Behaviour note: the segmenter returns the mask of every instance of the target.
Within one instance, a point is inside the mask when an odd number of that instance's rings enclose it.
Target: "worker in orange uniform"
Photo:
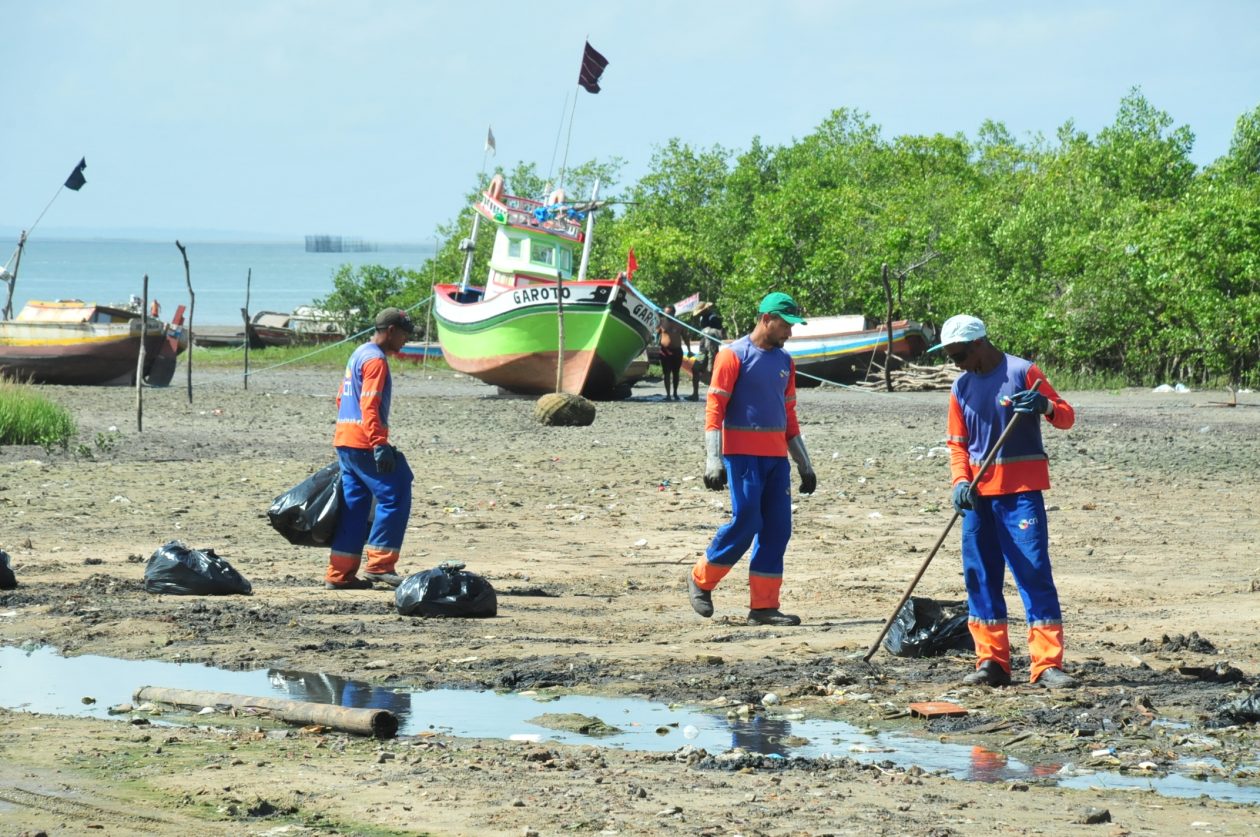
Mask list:
[[[395,572],[411,507],[413,474],[404,456],[389,441],[389,418],[393,382],[385,353],[399,351],[416,329],[407,312],[397,308],[385,308],[376,315],[373,338],[358,348],[349,358],[337,399],[338,413],[333,442],[340,466],[343,503],[331,549],[325,583],[327,589],[349,590],[370,589],[375,580],[396,588],[403,579]],[[366,552],[367,565],[362,579],[356,575]],[[373,500],[376,512],[369,529]]]
[[[1011,681],[1011,657],[1006,604],[1002,592],[1005,568],[1009,564],[1027,615],[1031,682],[1050,688],[1072,688],[1078,682],[1063,670],[1064,640],[1060,603],[1051,568],[1043,491],[1049,487],[1048,459],[1043,446],[1039,416],[1058,429],[1070,429],[1075,419],[1074,409],[1053,389],[1040,369],[1031,361],[1001,352],[990,343],[984,323],[973,316],[957,315],[944,322],[939,345],[963,373],[952,385],[947,424],[953,503],[962,518],[962,556],[969,611],[969,627],[977,651],[977,668],[963,679],[969,685],[1007,686]],[[1017,423],[978,484],[973,475],[1015,412],[1029,415]]]
[[[706,618],[713,615],[712,591],[752,545],[753,550],[749,568],[750,606],[748,621],[753,624],[783,626],[800,625],[800,617],[779,611],[784,557],[792,526],[789,455],[798,467],[801,493],[812,494],[817,480],[801,435],[796,413],[795,369],[793,360],[783,347],[794,326],[805,322],[791,296],[778,292],[767,295],[759,305],[759,320],[750,334],[721,349],[715,359],[706,402],[706,458],[704,481],[707,488],[720,491],[729,481],[733,518],[721,527],[689,575],[689,596],[694,611]]]

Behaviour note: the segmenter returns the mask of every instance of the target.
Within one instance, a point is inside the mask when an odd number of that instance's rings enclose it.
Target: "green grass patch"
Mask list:
[[[343,370],[352,353],[367,339],[330,345],[304,345],[251,349],[249,353],[250,370],[255,371],[280,365],[307,368]],[[209,348],[193,346],[193,370],[237,371],[243,370],[245,354],[244,348]],[[419,361],[414,362],[396,359],[391,359],[392,368],[402,373],[422,367]],[[443,358],[429,358],[425,364],[425,368],[449,369]]]
[[[54,448],[67,449],[70,441],[77,433],[77,425],[67,409],[48,400],[30,385],[0,380],[0,445],[38,445],[50,450]]]

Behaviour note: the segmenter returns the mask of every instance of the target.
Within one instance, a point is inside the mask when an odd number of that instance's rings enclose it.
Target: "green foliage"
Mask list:
[[[409,308],[410,304],[404,291],[419,277],[416,271],[373,265],[362,265],[356,269],[347,263],[338,268],[333,277],[333,290],[328,296],[315,300],[315,306],[331,313],[334,319],[349,333],[354,333],[372,326],[376,312],[385,307]]]
[[[0,380],[0,445],[38,445],[49,451],[54,449],[67,450],[70,441],[77,432],[76,424],[68,410],[48,400],[29,385]]]
[[[1201,172],[1190,159],[1195,136],[1133,89],[1120,101],[1115,120],[1092,138],[1068,120],[1052,137],[1017,138],[1000,122],[984,121],[973,138],[943,135],[886,137],[867,115],[844,107],[829,114],[810,134],[783,146],[767,146],[755,137],[746,149],[696,148],[674,138],[655,150],[646,175],[623,191],[624,204],[600,211],[589,275],[610,276],[622,269],[631,246],[639,262],[636,285],[662,306],[696,292],[717,303],[733,333],[750,329],[759,299],[770,290],[789,291],[815,316],[848,313],[882,321],[889,311],[881,276],[885,265],[892,280],[892,315],[935,325],[961,311],[985,318],[996,345],[1079,380],[1140,383],[1217,380],[1260,385],[1260,106],[1239,118],[1229,153]],[[446,242],[438,257],[386,294],[394,305],[426,300],[434,282],[458,282],[465,264],[457,242],[470,234],[472,214],[465,209],[439,231]],[[571,200],[600,177],[603,197],[611,196],[621,161],[575,167],[566,186]],[[511,193],[541,196],[549,186],[532,165],[521,164],[506,175]],[[480,235],[469,278],[479,285],[485,277],[492,236]]]

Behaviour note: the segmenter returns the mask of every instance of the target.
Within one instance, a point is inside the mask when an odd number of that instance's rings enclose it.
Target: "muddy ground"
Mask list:
[[[659,383],[641,382],[630,401],[599,404],[595,425],[581,430],[538,426],[531,399],[505,398],[469,378],[403,365],[395,370],[394,439],[416,470],[415,503],[401,569],[413,572],[458,559],[499,590],[499,615],[490,621],[400,618],[390,590],[324,591],[324,550],[290,546],[267,526],[271,499],[329,461],[336,371],[285,368],[257,373],[248,389],[224,371],[200,372],[190,406],[182,366],[171,388],[144,392],[143,432],[137,432],[135,392],[119,388],[45,388],[77,418],[81,435],[68,452],[0,447],[0,546],[12,556],[20,587],[0,594],[2,642],[51,644],[65,653],[204,663],[225,668],[321,671],[390,686],[633,695],[669,702],[756,704],[755,712],[829,718],[976,747],[977,771],[1008,758],[1037,768],[1029,781],[978,782],[853,760],[799,761],[687,751],[659,753],[431,735],[380,742],[315,729],[283,736],[239,722],[166,728],[0,710],[0,833],[201,833],[682,834],[1240,834],[1260,831],[1260,806],[1126,790],[1068,790],[1055,785],[1062,773],[1097,770],[1158,779],[1172,772],[1260,787],[1256,729],[1223,709],[1258,688],[1260,407],[1218,408],[1225,393],[1067,393],[1079,412],[1073,431],[1046,430],[1054,487],[1047,495],[1053,558],[1066,618],[1069,670],[1084,682],[1079,691],[1054,693],[1024,684],[1002,690],[958,686],[970,657],[860,659],[950,518],[944,392],[884,395],[830,389],[803,391],[799,414],[818,472],[818,493],[798,498],[782,601],[805,620],[797,629],[745,625],[747,581],[738,568],[715,593],[716,618],[699,619],[686,603],[685,574],[729,509],[725,496],[702,488],[702,404],[661,401]],[[253,582],[253,595],[204,599],[144,593],[144,560],[170,538],[217,551]],[[956,531],[949,535],[915,593],[938,599],[962,599]],[[949,699],[971,710],[967,717],[926,721],[907,714],[909,702]],[[1027,678],[1021,627],[1015,623],[1017,677]],[[1008,584],[1013,621],[1023,613]],[[782,703],[759,707],[768,691]]]

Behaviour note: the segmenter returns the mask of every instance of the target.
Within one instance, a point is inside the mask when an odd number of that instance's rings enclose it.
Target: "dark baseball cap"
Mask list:
[[[759,306],[759,313],[776,315],[790,324],[806,324],[801,314],[799,307],[790,295],[782,292],[775,292],[767,295],[761,302]]]
[[[407,312],[394,306],[380,310],[375,319],[375,328],[382,331],[390,326],[395,326],[409,334],[413,334],[415,330],[414,324]]]

